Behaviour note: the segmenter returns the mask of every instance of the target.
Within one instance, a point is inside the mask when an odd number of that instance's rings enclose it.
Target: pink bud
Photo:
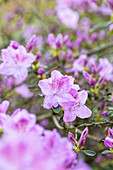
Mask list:
[[[69,39],[69,35],[65,35],[63,42],[63,44],[66,44],[67,43]]]
[[[36,45],[37,39],[36,35],[33,35],[28,42],[27,45],[26,50],[27,48],[27,52],[31,51]]]
[[[113,139],[113,129],[109,128],[108,131],[108,133],[109,137]]]
[[[91,87],[95,87],[96,81],[93,77],[92,79],[91,77],[90,82]]]
[[[68,137],[73,144],[77,143],[76,142],[76,141],[73,134],[70,132],[68,132]]]
[[[108,0],[109,5],[112,10],[113,10],[113,0]]]
[[[105,106],[105,102],[103,102],[105,101],[101,102],[100,107],[101,112],[103,110]]]
[[[37,63],[39,61],[42,55],[40,51],[38,51],[36,57],[37,55],[36,59]]]
[[[106,117],[108,112],[109,111],[103,111],[101,114],[102,117]]]
[[[88,127],[86,127],[83,131],[81,136],[87,137],[88,133]]]
[[[90,83],[90,79],[91,79],[89,74],[85,71],[83,71],[83,76],[85,80],[89,83]]]
[[[39,68],[38,70],[38,74],[41,75],[43,75],[45,71],[43,68]]]
[[[83,147],[85,143],[86,139],[83,135],[81,138],[80,136],[79,143],[79,147]]]
[[[100,86],[104,83],[105,79],[105,76],[101,76],[98,81],[97,83],[99,87]]]

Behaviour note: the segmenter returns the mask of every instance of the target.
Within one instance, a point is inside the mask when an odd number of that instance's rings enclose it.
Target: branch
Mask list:
[[[56,127],[59,129],[64,130],[65,129],[69,130],[70,129],[74,129],[75,131],[76,127],[72,126],[65,126],[65,128],[60,125],[56,117],[56,116],[53,115],[52,118]],[[88,138],[97,142],[101,142],[101,140],[89,134],[88,136],[87,134],[87,138]],[[77,128],[76,133],[82,134],[82,131]]]
[[[108,121],[106,122],[93,122],[89,124],[85,123],[77,126],[77,128],[83,127],[86,126],[84,127],[88,126],[87,127],[95,125],[93,126],[103,125],[101,126],[108,125],[113,125],[113,121]]]
[[[83,54],[85,54],[89,56],[93,54],[99,53],[106,50],[107,49],[113,47],[113,42],[112,42],[108,44],[94,49],[90,50],[86,52],[81,52],[75,55],[74,58],[76,58]]]
[[[46,114],[45,114],[37,116],[37,121],[40,121],[47,118],[49,118],[53,115],[50,113]]]

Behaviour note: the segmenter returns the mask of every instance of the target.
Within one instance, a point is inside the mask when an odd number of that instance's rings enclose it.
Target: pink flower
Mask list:
[[[15,49],[11,46],[10,45],[7,49],[3,49],[2,52],[2,59],[3,63],[0,66],[0,74],[7,76],[12,75],[13,75],[17,82],[20,83],[24,81],[28,75],[28,70],[27,70],[35,60],[35,56],[33,54],[29,53],[27,53],[25,48],[23,47],[25,46],[20,45],[16,48],[18,49]]]
[[[18,110],[15,110],[11,116],[11,118],[13,121],[14,126],[18,129],[23,131],[28,130],[34,126],[35,126],[36,122],[36,116],[34,114],[30,114],[26,109],[19,110],[21,109],[16,109]]]
[[[87,55],[83,54],[84,55],[80,55],[79,58],[74,61],[73,64],[72,68],[68,69],[67,68],[67,73],[74,72],[75,74],[79,72],[83,71],[85,64],[85,63],[87,59]]]
[[[44,94],[45,98],[44,99],[44,108],[49,109],[53,106],[53,107],[57,107],[59,105],[68,107],[67,106],[71,107],[74,104],[75,100],[69,93],[69,92],[72,87],[75,88],[79,89],[78,85],[73,85],[74,79],[70,76],[63,76],[59,71],[55,70],[51,72],[51,78],[42,80],[39,81],[39,84],[38,84],[41,89],[43,94]]]
[[[64,115],[63,120],[66,122],[71,122],[75,120],[77,115],[79,117],[82,119],[90,117],[92,113],[90,109],[86,106],[85,107],[85,103],[86,101],[88,96],[86,91],[84,90],[80,92],[77,92],[77,91],[73,89],[73,92],[71,89],[70,94],[74,95],[72,94],[74,94],[75,102],[73,106],[69,108],[70,107],[66,108],[65,106],[64,111]]]
[[[33,96],[33,94],[29,89],[26,84],[23,84],[15,88],[16,92],[22,96],[24,98],[29,98]]]
[[[107,58],[100,58],[99,61],[98,68],[97,66],[98,73],[102,76],[104,76],[107,81],[113,81],[113,66],[109,61]]]
[[[56,10],[57,12],[57,17],[61,23],[65,25],[69,28],[76,29],[78,25],[79,17],[79,16],[78,12],[74,11],[70,8],[66,7],[65,8],[59,7],[58,6]]]

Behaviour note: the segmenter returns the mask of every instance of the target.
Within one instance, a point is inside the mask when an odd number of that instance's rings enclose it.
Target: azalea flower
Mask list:
[[[76,29],[78,25],[79,17],[79,16],[78,12],[72,10],[71,8],[65,7],[61,8],[63,7],[58,7],[56,8],[57,16],[57,17],[61,23],[65,25],[69,28]]]
[[[84,90],[80,92],[78,92],[74,89],[70,91],[70,95],[71,93],[75,99],[75,102],[73,106],[69,108],[70,107],[66,108],[65,106],[64,111],[64,115],[63,120],[66,122],[71,122],[75,120],[76,118],[76,116],[81,118],[82,119],[90,117],[92,113],[90,109],[86,106],[85,107],[85,103],[87,99],[88,95],[86,91]]]
[[[74,79],[70,76],[63,76],[59,71],[55,70],[51,72],[51,78],[42,80],[39,81],[39,84],[38,84],[41,89],[43,94],[44,94],[45,98],[44,99],[44,108],[49,109],[53,106],[53,107],[57,107],[58,105],[71,107],[74,104],[75,100],[72,96],[68,93],[72,87],[78,90],[79,88],[79,86],[77,85],[73,85]]]
[[[13,49],[14,45],[14,43],[12,46],[12,43],[10,47],[9,45],[7,49],[3,49],[2,52],[2,59],[3,63],[0,66],[0,74],[7,76],[13,75],[17,82],[20,83],[21,83],[27,78],[28,74],[28,69],[35,60],[35,56],[33,54],[29,53],[28,54],[24,46],[20,45],[18,47],[16,43],[16,50],[14,47]]]

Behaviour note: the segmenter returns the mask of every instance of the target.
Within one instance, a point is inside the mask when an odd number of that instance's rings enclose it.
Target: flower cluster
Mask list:
[[[60,169],[64,170],[69,169],[73,166],[76,159],[76,153],[74,153],[72,149],[72,145],[68,140],[67,138],[61,138],[61,137],[58,132],[54,129],[53,131],[45,130],[40,125],[36,124],[36,116],[33,114],[28,113],[28,111],[24,109],[20,110],[20,109],[15,110],[11,116],[9,116],[6,112],[8,108],[9,104],[9,102],[7,101],[3,101],[0,105],[0,127],[3,133],[1,138],[0,139],[0,169],[6,170],[13,169],[37,170],[38,169],[43,170],[47,168],[50,170],[60,170]]]
[[[71,122],[75,120],[76,116],[77,116],[83,119],[86,118],[90,117],[92,112],[91,111],[85,104],[86,101],[88,96],[87,92],[84,90],[80,92],[77,91],[80,89],[78,85],[74,84],[74,78],[70,76],[64,76],[58,71],[54,70],[51,74],[51,78],[42,80],[39,81],[39,84],[38,84],[41,89],[44,96],[44,108],[49,109],[53,106],[55,109],[59,104],[64,110],[64,116],[63,118],[65,122]]]
[[[86,127],[83,131],[79,140],[79,142],[76,141],[73,134],[70,132],[69,131],[68,136],[71,142],[75,145],[74,148],[76,151],[83,147],[85,143],[87,135],[88,135],[88,127]]]

